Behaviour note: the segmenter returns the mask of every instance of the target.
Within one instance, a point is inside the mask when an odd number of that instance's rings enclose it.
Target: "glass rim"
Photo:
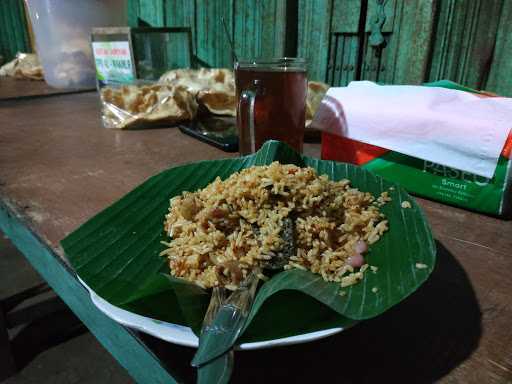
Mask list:
[[[262,57],[264,58],[249,59],[243,58],[235,62],[235,68],[243,68],[276,67],[286,68],[288,67],[305,69],[307,62],[305,58],[295,57]]]

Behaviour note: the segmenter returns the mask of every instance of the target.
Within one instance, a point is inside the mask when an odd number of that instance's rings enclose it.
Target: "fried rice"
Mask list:
[[[378,241],[388,228],[388,222],[378,207],[390,200],[386,193],[376,198],[371,194],[352,187],[349,180],[331,181],[324,175],[318,176],[314,169],[282,164],[275,162],[267,166],[254,166],[233,174],[224,181],[218,178],[203,189],[193,192],[185,192],[171,199],[169,211],[165,218],[164,228],[170,239],[161,255],[167,257],[172,275],[192,282],[204,288],[223,286],[229,289],[236,289],[252,270],[257,270],[261,278],[265,278],[265,265],[290,244],[283,235],[285,220],[293,219],[294,226],[293,253],[284,269],[299,268],[321,275],[325,281],[339,282],[344,287],[360,281],[368,266],[363,258],[368,246]]]

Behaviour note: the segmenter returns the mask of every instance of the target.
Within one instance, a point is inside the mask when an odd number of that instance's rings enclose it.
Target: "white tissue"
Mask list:
[[[443,88],[416,86],[382,86],[366,81],[350,83],[348,87],[330,88],[312,124],[317,128],[333,132],[331,127],[324,127],[330,120],[324,118],[327,109],[333,115],[333,97],[342,105],[341,124],[337,130],[345,137],[356,140],[471,173],[489,178],[493,176],[498,160],[512,125],[512,98],[488,97],[484,98],[465,92]]]

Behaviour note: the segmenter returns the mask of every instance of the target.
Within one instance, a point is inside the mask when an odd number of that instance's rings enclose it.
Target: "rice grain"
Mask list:
[[[349,263],[349,259],[363,243],[374,244],[388,229],[388,222],[378,208],[390,200],[388,193],[384,191],[376,200],[371,194],[352,187],[349,180],[331,181],[324,175],[318,176],[313,168],[303,168],[293,165],[283,165],[275,162],[267,166],[254,166],[233,174],[225,180],[218,178],[204,188],[194,192],[185,192],[170,199],[169,213],[165,217],[164,228],[171,240],[162,242],[167,248],[160,254],[168,258],[172,276],[191,281],[204,288],[223,286],[229,289],[236,289],[253,268],[261,266],[288,245],[282,235],[284,219],[290,217],[295,222],[294,237],[296,251],[284,269],[296,268],[309,271],[322,276],[324,280],[338,282],[344,287],[357,283],[369,267],[375,273],[376,269],[365,264],[356,271]]]

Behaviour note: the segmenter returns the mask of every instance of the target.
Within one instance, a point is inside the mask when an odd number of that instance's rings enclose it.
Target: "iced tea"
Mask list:
[[[239,149],[241,154],[247,154],[258,150],[265,141],[271,139],[279,140],[287,143],[298,151],[302,151],[305,123],[305,109],[307,86],[306,71],[304,61],[296,59],[279,59],[274,62],[238,64],[235,69],[235,73],[237,105],[237,124],[239,135]]]

